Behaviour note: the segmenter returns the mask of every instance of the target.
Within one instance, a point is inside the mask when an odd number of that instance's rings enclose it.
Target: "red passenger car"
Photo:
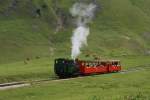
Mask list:
[[[87,75],[97,73],[98,74],[102,73],[106,73],[117,72],[121,70],[121,68],[120,61],[118,60],[110,60],[108,61],[78,61],[80,70],[80,73],[83,75]]]

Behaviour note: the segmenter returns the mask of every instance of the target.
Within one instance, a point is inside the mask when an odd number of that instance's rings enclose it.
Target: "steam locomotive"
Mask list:
[[[54,70],[57,76],[59,76],[61,78],[66,78],[73,77],[81,75],[85,75],[98,74],[108,73],[117,72],[121,71],[121,65],[119,60],[99,60],[91,61],[77,60],[73,60],[61,58],[57,59],[55,59],[54,68]]]

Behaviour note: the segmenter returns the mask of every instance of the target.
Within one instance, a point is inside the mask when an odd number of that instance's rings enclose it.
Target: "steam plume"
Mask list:
[[[92,3],[88,4],[82,3],[75,3],[71,9],[70,10],[70,11],[72,15],[72,16],[76,18],[76,23],[77,27],[76,28],[73,32],[73,35],[71,39],[72,43],[72,52],[71,57],[74,59],[78,57],[81,52],[80,50],[82,47],[87,45],[87,38],[90,33],[90,29],[87,24],[91,22],[92,18],[94,17],[94,13],[96,9],[96,5]]]

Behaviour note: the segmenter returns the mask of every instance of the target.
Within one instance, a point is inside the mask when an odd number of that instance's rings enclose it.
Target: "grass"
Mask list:
[[[27,64],[26,64],[22,61],[23,62],[19,62],[7,64],[0,65],[1,66],[0,69],[0,83],[6,82],[19,81],[29,80],[38,79],[45,79],[52,78],[54,75],[53,67],[51,66],[53,66],[53,62],[48,58],[44,58],[42,59],[38,59],[27,61]]]
[[[149,100],[150,98],[150,90],[149,83],[150,85],[149,75],[150,71],[149,69],[147,70],[139,71],[122,74],[123,73],[117,73],[100,75],[84,77],[84,78],[75,79],[64,81],[52,81],[45,83],[35,84],[29,87],[27,87],[11,90],[0,91],[0,100],[21,100],[19,99],[28,100],[50,100],[48,99],[57,100],[106,100]]]

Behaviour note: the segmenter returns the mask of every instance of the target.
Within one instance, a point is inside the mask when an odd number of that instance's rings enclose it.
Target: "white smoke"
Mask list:
[[[90,33],[90,29],[87,24],[91,22],[91,21],[94,16],[94,12],[96,9],[96,5],[92,3],[88,4],[82,3],[75,3],[71,9],[70,10],[71,13],[73,17],[76,17],[76,22],[77,28],[73,31],[73,35],[71,39],[72,41],[72,52],[71,57],[74,59],[78,57],[81,52],[80,50],[82,47],[87,45],[87,38]]]

